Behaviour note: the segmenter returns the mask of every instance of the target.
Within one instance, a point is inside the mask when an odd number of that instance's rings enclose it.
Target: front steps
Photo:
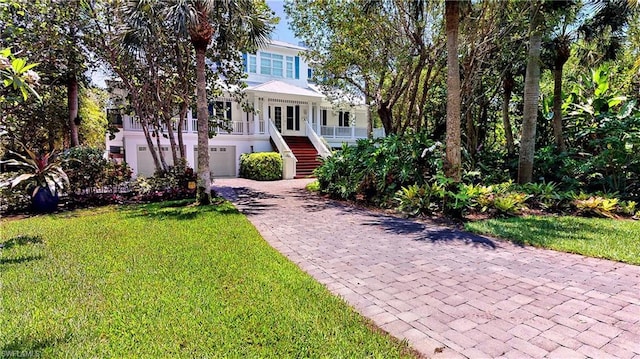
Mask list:
[[[296,174],[295,178],[305,178],[313,176],[313,172],[321,163],[318,159],[318,153],[312,143],[307,137],[299,136],[283,136],[283,138],[295,156],[298,161],[296,164]]]

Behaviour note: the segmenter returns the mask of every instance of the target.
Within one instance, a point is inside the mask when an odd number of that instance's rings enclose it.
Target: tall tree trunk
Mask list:
[[[397,133],[394,126],[392,112],[384,103],[378,105],[377,112],[382,124],[386,134],[388,135]]]
[[[503,82],[503,94],[502,113],[503,125],[505,133],[505,137],[507,150],[509,154],[513,154],[515,152],[513,135],[511,123],[509,115],[509,110],[510,100],[512,95],[512,91],[514,86],[514,80],[512,74],[509,72],[507,72],[504,77]]]
[[[173,167],[174,166],[178,163],[178,159],[180,158],[179,153],[178,146],[176,143],[175,133],[173,128],[172,117],[167,115],[165,119],[165,124],[167,127],[167,135],[169,139],[170,144],[173,163]]]
[[[180,158],[185,158],[185,149],[183,137],[183,125],[186,119],[188,108],[187,102],[182,102],[179,115],[179,121],[177,129],[178,144],[180,156]]]
[[[539,28],[541,21],[541,15],[540,4],[537,2],[532,5],[532,17],[530,25],[530,36],[528,57],[525,80],[524,96],[523,121],[521,135],[518,174],[518,183],[523,184],[531,182],[533,175],[533,166],[535,151],[536,128],[539,102],[540,80],[540,60],[541,42],[542,34]]]
[[[208,112],[206,88],[205,67],[205,58],[206,46],[201,46],[195,45],[196,57],[196,82],[197,104],[198,144],[198,168],[197,201],[199,205],[209,205],[211,202],[211,175],[209,165],[209,153],[208,146],[209,142],[208,129]]]
[[[71,74],[67,81],[67,87],[68,113],[69,117],[68,120],[70,131],[70,146],[75,147],[79,146],[79,129],[78,104],[78,82],[75,74]]]
[[[458,53],[459,3],[456,1],[445,1],[445,13],[447,44],[447,108],[446,131],[446,152],[444,168],[445,175],[458,183],[461,179],[461,137],[460,133],[461,115],[460,81]]]
[[[553,112],[553,130],[555,141],[556,147],[559,152],[565,152],[566,148],[565,143],[563,137],[563,126],[562,119],[563,121],[562,110],[562,88],[563,66],[554,69],[554,89]]]
[[[562,89],[563,69],[564,65],[570,56],[570,48],[568,40],[562,37],[556,38],[556,54],[554,64],[554,91],[553,114],[553,130],[556,147],[559,152],[564,152],[567,150],[563,135],[563,125],[562,102]]]
[[[142,121],[141,119],[141,125],[145,138],[147,145],[153,160],[156,171],[161,171],[162,167],[161,163],[155,150],[155,146],[153,142],[151,134],[149,130],[148,121]]]
[[[155,132],[156,144],[158,151],[158,156],[161,166],[161,170],[160,172],[164,173],[168,171],[168,166],[165,159],[163,151],[162,152],[161,139],[160,124],[156,121],[154,132]]]

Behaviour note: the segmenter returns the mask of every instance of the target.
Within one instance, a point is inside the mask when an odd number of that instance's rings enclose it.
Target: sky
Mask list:
[[[279,23],[274,30],[272,34],[272,39],[286,42],[294,44],[298,44],[301,40],[295,37],[293,33],[289,28],[288,18],[284,10],[284,1],[280,0],[267,0],[266,2],[280,19]],[[105,78],[107,78],[106,71],[102,70],[97,70],[90,75],[94,84],[102,88],[106,88]]]
[[[279,23],[274,30],[272,34],[272,39],[286,42],[294,44],[298,44],[301,40],[297,39],[289,28],[288,19],[284,11],[284,1],[280,0],[266,0],[268,5],[275,13],[280,19]]]

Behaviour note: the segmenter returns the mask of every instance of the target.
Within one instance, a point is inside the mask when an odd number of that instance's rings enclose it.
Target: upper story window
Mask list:
[[[261,52],[257,55],[243,53],[243,66],[246,72],[250,74],[258,74],[276,77],[294,79],[299,79],[300,64],[300,60],[298,56],[290,56],[266,52]]]
[[[247,69],[249,73],[257,73],[257,57],[258,56],[249,54],[248,57],[248,64]]]
[[[283,56],[281,55],[263,52],[260,52],[260,73],[264,75],[268,75],[276,77],[283,77]]]

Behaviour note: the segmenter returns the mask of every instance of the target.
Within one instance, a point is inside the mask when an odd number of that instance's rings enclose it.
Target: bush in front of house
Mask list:
[[[279,153],[273,152],[261,152],[257,153],[246,153],[241,155],[240,160],[240,177],[262,181],[270,181],[282,179],[283,163],[282,159]]]
[[[98,148],[82,147],[74,147],[67,150],[62,154],[63,162],[63,169],[69,178],[70,187],[69,194],[93,194],[97,189],[102,187],[106,181],[106,173],[109,162],[104,157],[104,151]]]
[[[315,170],[321,192],[328,194],[339,199],[358,200],[386,207],[393,205],[393,199],[397,191],[403,187],[415,184],[419,186],[431,182],[442,170],[442,145],[428,138],[426,132],[418,133],[408,131],[405,135],[401,136],[392,135],[381,139],[360,139],[354,147],[345,145],[331,156],[323,160],[323,164]]]

